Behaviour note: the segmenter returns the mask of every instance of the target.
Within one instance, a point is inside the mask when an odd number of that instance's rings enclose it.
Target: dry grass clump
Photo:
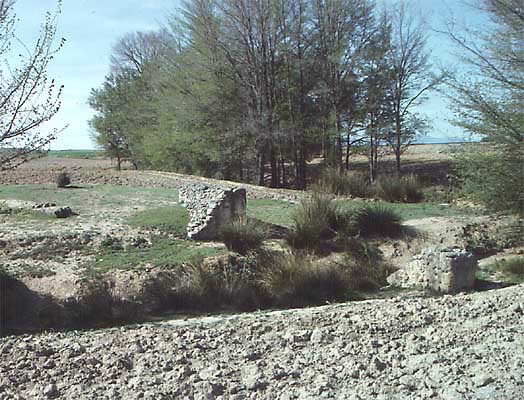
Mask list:
[[[424,198],[420,183],[416,177],[412,175],[399,178],[395,177],[381,177],[376,184],[375,193],[377,197],[389,202],[397,202],[414,203],[421,202]]]
[[[365,173],[352,171],[341,171],[335,168],[327,168],[322,171],[319,179],[316,184],[316,188],[319,192],[363,198],[378,198],[390,202],[399,202],[414,203],[422,201],[424,197],[421,189],[421,185],[417,178],[413,175],[401,177],[381,177],[376,183],[372,184]]]
[[[381,251],[374,245],[367,242],[355,239],[349,239],[346,244],[346,252],[342,260],[341,265],[349,283],[349,287],[354,290],[358,290],[367,291],[376,290],[387,285],[387,277],[394,271],[392,267],[384,262]]]
[[[354,230],[360,232],[360,235],[364,237],[396,237],[402,232],[401,218],[396,212],[389,208],[379,204],[375,205],[368,205],[356,210],[353,216],[353,222]]]
[[[286,306],[293,307],[339,301],[347,299],[349,294],[349,287],[347,277],[341,267],[335,264],[325,264],[312,261],[302,254],[274,254],[266,265],[262,268],[259,280],[262,289],[266,294],[272,304],[276,306]]]
[[[313,193],[312,197],[303,200],[293,216],[293,226],[286,239],[290,246],[296,249],[305,249],[316,252],[321,251],[322,242],[327,239],[333,238],[336,234],[333,228],[337,224],[339,213],[339,209],[336,203],[330,197],[317,193]]]
[[[173,307],[177,309],[190,310],[200,310],[211,311],[226,308],[231,308],[243,310],[249,310],[256,309],[260,302],[258,289],[255,278],[255,269],[245,260],[230,257],[226,260],[219,259],[212,263],[197,260],[179,266],[174,270],[176,277],[172,288],[171,301]]]
[[[343,195],[364,198],[372,197],[373,193],[373,189],[370,184],[369,178],[364,173],[356,172],[340,171],[336,168],[327,168],[323,170],[317,184],[317,190],[327,193],[338,195]]]
[[[260,249],[267,235],[263,225],[259,221],[252,219],[236,219],[236,220],[222,228],[220,234],[221,238],[228,250],[236,252],[242,255],[246,255],[249,251],[255,251]]]

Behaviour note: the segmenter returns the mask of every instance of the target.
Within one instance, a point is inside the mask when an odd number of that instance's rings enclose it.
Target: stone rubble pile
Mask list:
[[[405,288],[419,288],[444,293],[457,293],[461,291],[473,289],[475,284],[475,275],[477,268],[477,259],[473,254],[463,249],[455,248],[429,248],[424,250],[419,254],[414,256],[412,260],[402,269],[394,273],[387,278],[388,283],[395,286]]]
[[[246,212],[246,190],[242,188],[227,188],[199,183],[191,183],[180,188],[179,193],[179,199],[182,205],[188,209],[190,216],[190,221],[187,227],[187,236],[192,239],[199,240],[213,240],[219,237],[221,227],[229,223],[235,219],[241,219],[245,218]]]

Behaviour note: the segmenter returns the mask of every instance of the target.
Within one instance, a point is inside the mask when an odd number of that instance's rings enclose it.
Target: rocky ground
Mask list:
[[[42,335],[0,338],[0,399],[320,399],[440,399],[445,400],[488,399],[521,400],[524,395],[524,285],[494,291],[430,298],[408,296],[327,306],[317,308],[171,321],[98,331],[40,334]]]
[[[401,292],[395,297],[306,309],[183,319],[166,318],[161,322],[90,331],[0,337],[0,399],[309,399],[435,399],[439,400],[524,399],[524,284],[503,289],[452,296],[429,297],[413,292]],[[11,264],[24,263],[29,259],[40,260],[42,269],[51,269],[60,276],[38,278],[27,282],[29,289],[40,292],[42,286],[52,280],[55,292],[67,297],[76,290],[76,281],[67,278],[85,256],[77,250],[77,246],[98,245],[97,240],[108,235],[135,237],[138,233],[120,224],[121,215],[131,210],[109,210],[94,208],[91,213],[82,213],[67,231],[46,221],[17,222],[12,226],[3,226],[3,251]],[[151,171],[113,171],[108,161],[95,160],[54,160],[42,159],[9,174],[0,173],[0,183],[52,183],[57,173],[65,169],[71,172],[74,184],[101,184],[175,188],[188,181],[198,181],[203,178]],[[429,242],[444,245],[456,244],[466,222],[459,219],[442,217],[406,221],[422,236],[406,241],[385,242],[381,247],[387,259],[399,267]],[[39,256],[55,244],[43,235],[33,242],[29,233],[41,226],[54,228],[69,256],[50,259]],[[274,190],[246,185],[250,198],[299,200],[300,192]],[[134,286],[130,278],[112,291],[119,290],[120,286]],[[488,223],[480,217],[474,223]],[[88,237],[85,231],[94,232]]]

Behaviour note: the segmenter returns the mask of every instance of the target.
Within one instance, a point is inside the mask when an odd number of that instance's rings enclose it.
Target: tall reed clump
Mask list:
[[[303,200],[293,216],[293,225],[286,239],[289,245],[295,249],[305,249],[318,252],[321,248],[322,242],[327,239],[333,238],[336,233],[333,228],[339,218],[339,209],[336,203],[330,197],[314,192],[311,197]]]
[[[414,203],[422,201],[424,197],[421,188],[421,186],[417,178],[413,175],[409,175],[400,178],[396,177],[381,177],[376,184],[375,190],[377,197],[389,202],[399,202]]]
[[[319,191],[336,195],[343,195],[364,198],[372,197],[373,193],[373,189],[367,176],[363,173],[351,171],[340,171],[336,168],[331,167],[323,170],[317,183],[317,187]]]
[[[234,251],[240,254],[244,255],[251,251],[256,251],[261,247],[267,234],[261,222],[253,219],[249,219],[237,219],[226,225],[221,230],[220,235],[223,242],[230,251]]]
[[[347,299],[349,295],[349,282],[345,273],[341,267],[335,264],[314,262],[302,254],[283,253],[281,254],[273,254],[261,271],[259,282],[262,289],[272,304],[276,306],[287,306],[292,307],[310,305],[318,305]]]
[[[176,277],[171,287],[171,303],[175,308],[185,310],[199,310],[210,311],[227,308],[246,310],[252,310],[260,307],[260,297],[257,282],[255,278],[255,267],[230,256],[227,260],[217,260],[213,263],[197,260],[177,266],[174,270]]]
[[[362,237],[397,237],[402,231],[401,219],[400,215],[388,207],[378,204],[374,204],[365,206],[355,211],[352,219],[353,230],[359,232]]]

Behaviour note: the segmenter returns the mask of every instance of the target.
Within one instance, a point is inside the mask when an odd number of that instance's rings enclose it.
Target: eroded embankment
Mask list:
[[[524,285],[494,291],[434,298],[401,297],[280,312],[255,313],[225,318],[207,318],[84,332],[54,333],[0,339],[0,399],[27,398],[86,399],[90,398],[125,399],[135,398],[154,399],[319,399],[461,399],[520,400],[524,391]]]

